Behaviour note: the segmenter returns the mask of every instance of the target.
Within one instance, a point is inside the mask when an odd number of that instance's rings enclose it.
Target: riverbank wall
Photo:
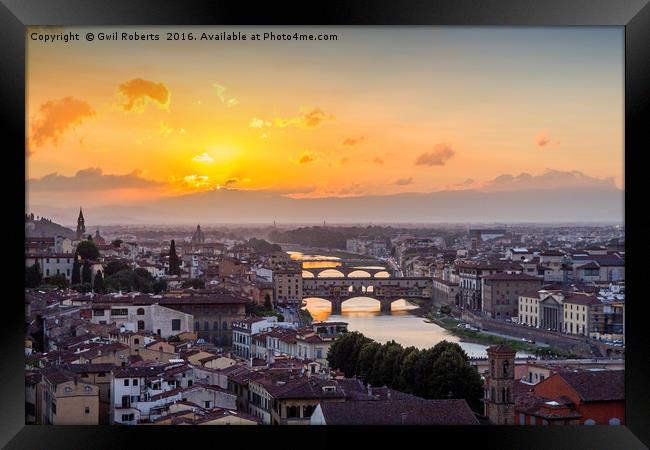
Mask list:
[[[543,342],[554,348],[568,354],[573,354],[580,357],[584,357],[603,356],[599,346],[595,345],[588,338],[577,336],[573,336],[555,332],[551,332],[539,329],[501,321],[480,316],[464,310],[461,316],[461,320],[485,330],[487,330],[516,338],[523,338],[539,342]]]

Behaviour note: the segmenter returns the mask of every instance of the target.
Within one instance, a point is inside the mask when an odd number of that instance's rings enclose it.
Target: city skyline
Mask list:
[[[148,205],[160,215],[181,212],[186,206],[174,208],[169,204],[228,205],[221,190],[255,205],[317,204],[327,197],[346,204],[346,197],[385,198],[398,202],[405,196],[487,196],[497,203],[517,192],[570,192],[592,192],[593,203],[606,191],[608,219],[623,219],[623,30],[613,28],[531,29],[474,27],[362,28],[320,27],[281,29],[187,27],[172,30],[152,28],[137,31],[211,32],[228,31],[336,33],[339,40],[322,42],[78,42],[47,44],[27,38],[27,208],[73,209],[81,204],[109,208],[114,204],[139,210]],[[132,28],[103,27],[92,31],[136,31]],[[571,208],[559,203],[557,221]],[[423,203],[412,202],[409,207],[419,209]],[[87,29],[64,28],[85,34]]]

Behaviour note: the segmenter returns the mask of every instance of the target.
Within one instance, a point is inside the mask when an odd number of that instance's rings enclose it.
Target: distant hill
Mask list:
[[[74,239],[76,236],[76,232],[68,228],[53,222],[45,218],[41,218],[38,220],[34,220],[26,218],[25,223],[25,233],[26,237],[51,237],[62,236]]]

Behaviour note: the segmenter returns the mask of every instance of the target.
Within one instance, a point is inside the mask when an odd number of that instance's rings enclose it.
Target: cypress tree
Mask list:
[[[83,263],[81,275],[82,281],[84,284],[93,282],[92,281],[92,270],[90,265],[87,261]]]
[[[77,285],[81,283],[80,264],[77,251],[75,252],[74,260],[71,277],[71,285]]]
[[[93,290],[98,293],[103,293],[105,289],[103,276],[102,271],[97,271],[93,284]]]
[[[180,270],[180,263],[176,251],[175,245],[175,241],[171,240],[170,250],[169,257],[169,270],[170,274],[175,275],[180,275],[181,271]]]
[[[41,283],[42,279],[42,275],[40,271],[40,264],[36,261],[32,266],[26,269],[25,274],[25,287],[32,288],[38,287]]]

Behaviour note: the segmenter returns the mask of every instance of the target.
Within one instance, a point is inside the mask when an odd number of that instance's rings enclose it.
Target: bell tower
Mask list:
[[[82,240],[85,232],[85,220],[83,216],[82,209],[80,206],[80,210],[77,222],[76,236],[77,240]]]
[[[493,424],[500,425],[515,425],[515,416],[514,393],[515,350],[505,345],[498,345],[487,348],[489,369],[486,377],[484,397],[485,415]]]

